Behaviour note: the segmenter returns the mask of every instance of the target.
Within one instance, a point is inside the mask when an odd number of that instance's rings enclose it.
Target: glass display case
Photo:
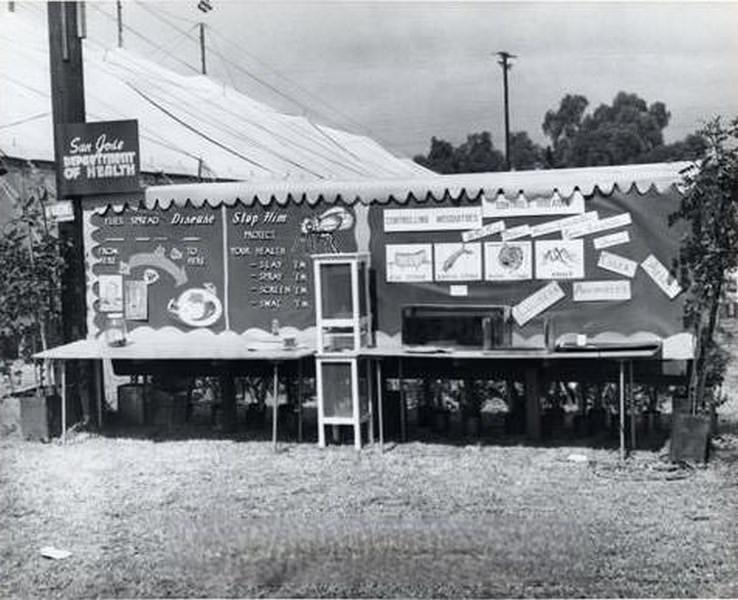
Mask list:
[[[351,426],[354,431],[354,443],[358,449],[362,445],[362,427],[366,426],[369,438],[373,439],[372,423],[371,382],[367,370],[369,366],[366,360],[361,358],[360,349],[372,346],[374,342],[371,305],[369,293],[369,257],[364,253],[313,255],[315,289],[317,361],[316,365],[318,408],[319,445],[325,446],[325,426]]]

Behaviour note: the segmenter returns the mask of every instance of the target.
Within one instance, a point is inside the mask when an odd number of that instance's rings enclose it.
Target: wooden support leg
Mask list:
[[[401,356],[398,360],[398,376],[399,384],[400,414],[401,436],[401,442],[407,442],[407,425],[406,421],[407,417],[406,412],[406,402],[405,389],[403,377],[403,364]]]
[[[322,363],[318,360],[316,360],[315,372],[316,372],[317,401],[318,441],[318,446],[323,449],[326,445],[324,417],[323,392],[322,371]]]
[[[381,359],[378,359],[376,363],[377,389],[378,426],[379,432],[379,438],[380,452],[383,453],[384,447],[384,438],[383,415],[383,385],[381,363]]]
[[[526,435],[530,440],[537,441],[541,439],[540,404],[540,389],[539,370],[537,366],[528,366],[525,371],[525,387],[526,409]]]
[[[93,361],[94,387],[94,393],[96,404],[97,422],[98,430],[102,430],[102,407],[103,385],[102,360]]]
[[[619,361],[619,432],[620,454],[621,461],[626,458],[625,431],[625,388],[624,361]]]
[[[629,373],[628,392],[630,409],[631,419],[630,423],[631,451],[636,450],[636,410],[633,385],[633,365],[632,361],[628,361]]]
[[[273,412],[272,435],[272,445],[275,452],[277,451],[278,419],[278,399],[279,386],[278,371],[279,367],[277,362],[274,362],[273,367]]]
[[[298,409],[297,413],[298,419],[298,443],[302,443],[303,439],[303,393],[304,389],[303,384],[303,360],[299,358],[298,365],[298,380],[297,399]]]
[[[372,362],[369,358],[366,362],[366,379],[367,391],[368,417],[368,432],[369,442],[373,445],[375,440],[374,431],[374,418],[373,403],[374,397],[373,389]]]
[[[66,388],[66,365],[62,360],[61,367],[60,381],[61,385],[60,395],[61,401],[61,440],[62,444],[66,444],[67,410],[66,403],[67,399]]]

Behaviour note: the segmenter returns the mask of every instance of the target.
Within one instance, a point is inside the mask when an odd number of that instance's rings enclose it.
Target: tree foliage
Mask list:
[[[14,209],[15,216],[0,231],[0,331],[0,337],[16,347],[26,359],[34,350],[43,349],[59,341],[61,314],[61,276],[64,264],[61,256],[59,240],[52,225],[46,221],[44,206],[48,199],[48,190],[42,185],[29,190],[26,196],[16,198]]]
[[[694,160],[704,152],[705,144],[700,136],[694,135],[673,144],[664,144],[663,130],[668,126],[671,115],[663,101],[649,104],[636,94],[621,92],[615,96],[612,105],[602,104],[590,113],[586,113],[588,100],[582,95],[566,95],[561,101],[558,109],[547,111],[542,125],[543,131],[552,141],[547,154],[551,167],[572,167],[599,166],[679,160]]]
[[[722,380],[725,367],[725,355],[715,339],[719,316],[719,306],[727,273],[738,266],[738,118],[726,128],[718,118],[706,125],[698,134],[706,143],[706,156],[683,175],[687,190],[676,212],[670,216],[670,224],[683,221],[689,226],[681,242],[677,264],[682,285],[689,292],[685,306],[685,323],[695,333],[695,359],[688,389],[688,397],[692,411],[696,412],[705,402],[705,389],[718,385]]]
[[[432,136],[430,150],[427,155],[417,155],[414,159],[417,163],[438,173],[445,174],[501,171],[505,169],[505,158],[503,152],[495,148],[490,132],[485,132],[469,134],[465,142],[456,147],[449,142]],[[531,169],[540,167],[543,161],[543,149],[532,141],[525,131],[511,133],[510,145],[511,165],[515,170]]]

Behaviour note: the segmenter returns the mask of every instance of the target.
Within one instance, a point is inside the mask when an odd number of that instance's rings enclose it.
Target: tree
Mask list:
[[[684,141],[668,145],[664,144],[663,131],[668,125],[671,116],[665,104],[657,101],[649,105],[636,94],[620,91],[614,99],[612,105],[602,104],[589,114],[585,113],[588,103],[587,99],[580,95],[566,95],[561,101],[558,109],[547,111],[542,125],[543,131],[551,140],[548,156],[549,167],[566,167],[599,166],[663,161],[668,160],[687,160],[697,158],[704,149],[697,136],[689,136]]]
[[[432,136],[430,149],[427,155],[418,155],[414,157],[414,161],[438,173],[446,174],[502,171],[505,167],[504,154],[495,148],[490,133],[485,131],[468,135],[466,141],[456,147],[445,141]],[[526,169],[539,168],[543,163],[543,149],[532,141],[525,131],[511,133],[511,164],[514,169]]]
[[[44,206],[48,198],[48,191],[43,184],[32,188],[26,196],[20,195],[16,198],[15,215],[0,231],[0,287],[0,335],[5,341],[4,346],[12,345],[16,347],[21,358],[28,359],[34,351],[47,348],[60,340],[61,304],[61,275],[64,264],[61,254],[59,240],[50,224],[46,221]],[[4,361],[12,357],[3,356]]]
[[[689,227],[681,242],[677,263],[681,284],[689,293],[685,305],[685,323],[693,330],[695,337],[695,356],[688,387],[688,399],[693,415],[705,402],[705,389],[719,385],[724,375],[726,359],[715,338],[719,314],[718,310],[726,275],[738,266],[738,118],[725,128],[718,118],[706,125],[697,135],[706,142],[706,152],[703,160],[693,165],[683,176],[687,190],[680,203],[679,209],[670,216],[670,225],[683,220]]]

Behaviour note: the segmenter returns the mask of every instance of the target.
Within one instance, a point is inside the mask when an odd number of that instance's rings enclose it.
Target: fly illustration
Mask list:
[[[299,235],[295,242],[295,246],[299,241],[304,245],[309,253],[313,253],[326,250],[335,253],[339,251],[334,238],[334,232],[348,230],[354,225],[354,215],[344,207],[331,207],[319,215],[305,217],[301,223]]]
[[[446,258],[441,267],[443,272],[445,273],[451,270],[459,259],[466,254],[470,255],[474,253],[463,244],[461,246]]]

